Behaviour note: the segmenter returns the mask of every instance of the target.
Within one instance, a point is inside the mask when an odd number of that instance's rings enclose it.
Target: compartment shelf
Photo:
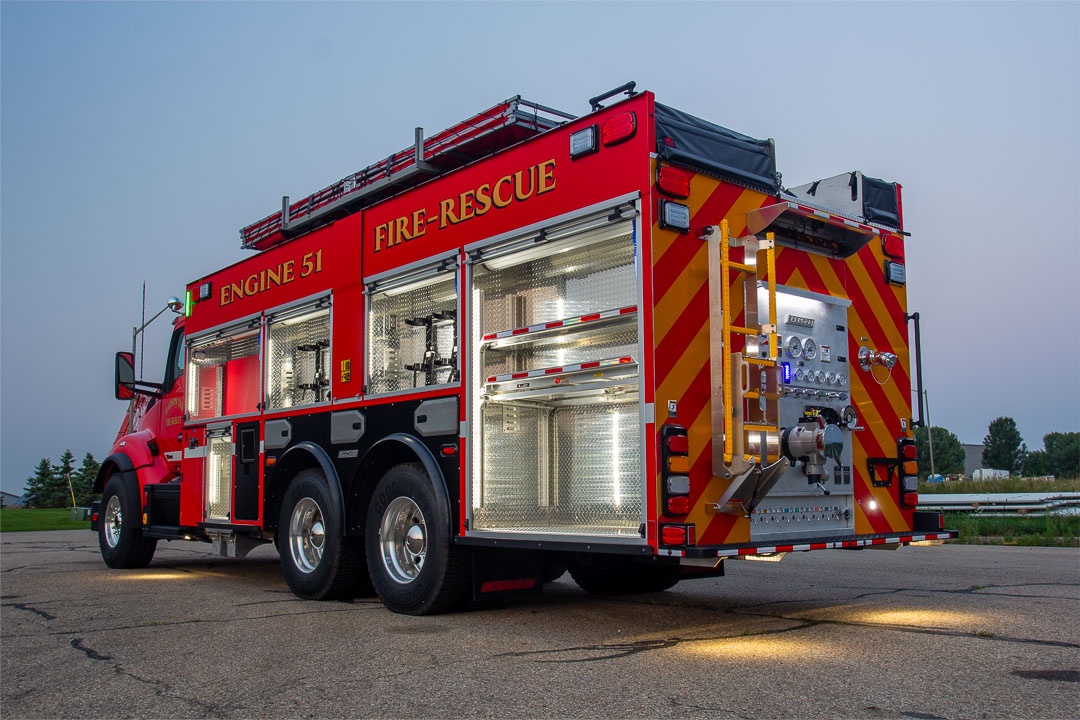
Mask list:
[[[548,402],[553,405],[567,403],[587,404],[606,401],[613,397],[625,400],[637,397],[638,362],[630,356],[623,357],[582,363],[568,366],[544,368],[489,377],[485,384],[483,394],[485,400],[498,402],[521,401]]]
[[[636,320],[638,310],[636,305],[627,307],[619,308],[512,329],[485,334],[481,341],[481,349],[501,349],[525,343],[534,342],[561,336],[580,331],[596,330],[613,325],[629,324],[630,320]]]
[[[558,367],[541,368],[533,370],[492,376],[488,377],[485,384],[490,385],[525,379],[548,377],[555,375],[572,375],[583,372],[593,371],[597,369],[615,366],[628,366],[628,376],[636,375],[637,369],[637,363],[630,355],[618,358],[614,358]]]

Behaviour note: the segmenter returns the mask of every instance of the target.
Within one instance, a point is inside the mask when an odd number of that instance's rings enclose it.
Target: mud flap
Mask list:
[[[544,567],[542,552],[534,550],[509,549],[478,547],[473,549],[473,557],[474,599],[480,599],[496,595],[519,594],[538,594],[542,593]]]

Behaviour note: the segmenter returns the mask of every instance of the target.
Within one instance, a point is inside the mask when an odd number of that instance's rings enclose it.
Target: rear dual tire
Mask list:
[[[451,519],[446,509],[441,510],[432,481],[421,465],[403,464],[391,468],[378,483],[369,508],[366,525],[366,543],[368,570],[376,592],[384,604],[394,612],[412,615],[434,614],[462,609],[471,599],[471,557],[467,549],[455,547],[452,542]]]

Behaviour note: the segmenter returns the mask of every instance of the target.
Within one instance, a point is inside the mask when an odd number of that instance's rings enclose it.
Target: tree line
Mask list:
[[[42,458],[35,468],[34,475],[26,480],[25,495],[27,506],[39,508],[88,507],[97,496],[93,491],[93,483],[101,466],[91,453],[87,452],[78,468],[75,465],[75,458],[70,450],[65,450],[58,463],[53,463],[47,458]]]
[[[1043,449],[1029,451],[1012,417],[999,417],[991,422],[983,442],[982,467],[1009,471],[1010,475],[1070,477],[1080,476],[1080,432],[1052,432],[1043,436]],[[924,478],[931,473],[930,446],[932,441],[935,472],[942,475],[963,474],[965,469],[965,453],[959,439],[945,427],[920,427],[915,430],[920,477]]]

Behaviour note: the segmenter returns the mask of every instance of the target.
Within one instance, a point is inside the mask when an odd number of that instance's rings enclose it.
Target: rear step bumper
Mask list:
[[[918,532],[801,539],[793,542],[773,545],[752,544],[740,545],[701,546],[682,548],[661,548],[660,555],[680,556],[690,558],[718,558],[760,555],[830,549],[856,549],[868,547],[909,544],[916,542],[933,542],[956,538],[959,532],[948,530],[942,530],[931,532]]]

